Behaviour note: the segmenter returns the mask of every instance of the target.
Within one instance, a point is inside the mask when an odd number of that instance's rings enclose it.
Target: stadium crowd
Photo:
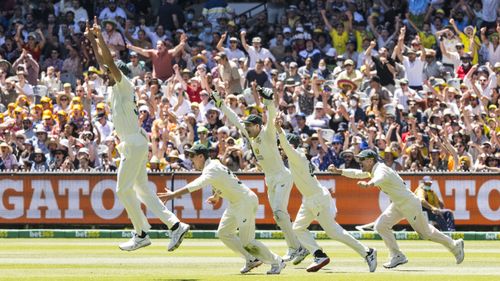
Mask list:
[[[51,170],[115,170],[119,163],[116,147],[120,140],[113,133],[113,115],[108,104],[107,71],[98,65],[89,43],[84,34],[86,21],[94,22],[94,15],[103,27],[103,35],[121,71],[134,83],[140,125],[150,134],[150,170],[189,171],[193,168],[184,151],[195,143],[205,143],[210,149],[212,158],[218,158],[233,171],[260,171],[248,142],[229,124],[209,96],[214,90],[224,97],[228,106],[243,119],[250,114],[260,114],[266,123],[266,110],[258,93],[263,88],[273,88],[286,131],[300,136],[303,148],[317,171],[325,171],[330,164],[343,168],[360,168],[353,155],[367,148],[376,149],[387,165],[399,171],[439,170],[444,171],[500,171],[500,109],[499,100],[500,78],[500,5],[498,0],[413,0],[409,1],[393,0],[356,1],[328,0],[293,1],[267,0],[266,11],[250,18],[245,14],[239,15],[223,0],[204,0],[202,11],[187,7],[189,1],[163,1],[101,0],[95,1],[7,0],[0,3],[0,170],[46,171]]]

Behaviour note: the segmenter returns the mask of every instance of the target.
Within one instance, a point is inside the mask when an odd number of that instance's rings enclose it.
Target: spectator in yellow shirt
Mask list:
[[[326,16],[326,10],[320,10],[324,22],[329,31],[329,33],[332,39],[332,43],[333,47],[337,50],[337,54],[341,55],[345,53],[346,49],[346,45],[349,39],[349,33],[352,28],[352,15],[350,11],[345,11],[348,18],[348,23],[338,23],[335,28],[332,26]]]
[[[481,43],[480,38],[475,35],[476,32],[473,26],[470,25],[465,27],[463,32],[459,30],[453,18],[451,18],[450,23],[454,29],[457,34],[458,34],[461,41],[464,46],[464,52],[469,53],[471,53],[472,57],[472,65],[474,65],[478,63],[478,51],[481,47]],[[473,37],[473,43],[471,42]]]
[[[435,191],[432,190],[432,184],[433,182],[431,176],[424,176],[422,185],[421,183],[414,192],[417,197],[421,200],[422,206],[424,210],[427,214],[430,223],[442,231],[455,231],[455,226],[453,213],[448,209],[444,209],[444,204],[438,197]]]
[[[407,19],[408,23],[412,26],[412,28],[416,30],[418,35],[420,39],[421,44],[426,48],[429,49],[434,49],[436,46],[437,40],[436,42],[436,38],[433,33],[432,35],[431,29],[431,25],[427,22],[424,23],[422,29],[419,29],[416,25],[410,18],[407,14]]]

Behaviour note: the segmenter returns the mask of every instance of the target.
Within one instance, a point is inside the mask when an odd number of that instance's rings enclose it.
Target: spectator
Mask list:
[[[187,40],[187,36],[185,34],[181,34],[180,42],[175,48],[171,49],[168,48],[165,41],[159,40],[156,46],[156,50],[148,49],[144,49],[131,45],[127,45],[127,48],[140,54],[146,57],[151,59],[153,66],[153,77],[160,79],[164,81],[171,77],[173,73],[172,62],[173,57],[184,48]]]
[[[118,17],[120,17],[127,20],[127,16],[125,12],[122,8],[117,6],[116,0],[108,0],[107,3],[107,7],[102,10],[99,15],[99,19],[101,20],[110,19],[117,20]]]
[[[166,0],[159,10],[158,15],[157,22],[165,28],[169,30],[175,30],[183,27],[185,20],[183,11],[181,7],[177,4],[175,0]]]
[[[250,68],[254,68],[259,60],[263,60],[267,58],[270,58],[274,63],[276,60],[271,52],[267,49],[262,47],[262,39],[259,37],[254,37],[252,40],[252,46],[248,46],[247,42],[246,41],[246,31],[241,31],[240,36],[241,41],[244,48],[248,54],[249,56],[249,62],[248,64]]]
[[[0,170],[7,170],[14,171],[18,169],[18,162],[15,155],[14,156],[12,148],[8,143],[4,142],[3,141],[0,145]]]
[[[422,203],[422,207],[427,214],[430,223],[440,230],[443,231],[455,231],[455,226],[454,217],[452,211],[448,209],[444,209],[444,204],[438,197],[435,191],[432,190],[433,179],[429,176],[424,176],[423,181],[417,188],[414,192],[421,201]]]

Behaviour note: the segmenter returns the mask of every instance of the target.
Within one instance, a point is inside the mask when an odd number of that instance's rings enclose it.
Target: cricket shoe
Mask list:
[[[258,267],[263,264],[263,262],[257,259],[252,260],[254,261],[246,261],[246,263],[244,267],[240,269],[240,273],[243,274],[250,272],[253,269]]]
[[[369,266],[369,268],[370,272],[374,272],[376,270],[377,266],[377,253],[376,249],[370,248],[365,258]]]
[[[463,239],[459,239],[455,241],[455,247],[454,252],[453,250],[456,259],[456,263],[459,264],[460,264],[463,262],[464,258],[464,243]]]
[[[179,225],[177,229],[171,232],[171,239],[169,244],[168,245],[168,251],[173,251],[179,247],[183,240],[185,234],[189,231],[190,227],[189,225],[181,222],[179,222]]]
[[[149,235],[145,234],[147,235],[143,238],[140,238],[137,233],[133,232],[132,233],[133,235],[131,239],[126,242],[119,244],[119,248],[122,250],[127,251],[133,251],[143,247],[149,246],[151,243],[149,236]]]
[[[274,264],[271,265],[271,269],[268,271],[267,272],[268,275],[276,275],[280,274],[280,273],[286,266],[286,264],[284,260],[280,258],[280,261],[278,263]]]
[[[307,249],[301,246],[297,251],[296,250],[295,257],[292,259],[292,263],[293,265],[297,265],[301,263],[310,253]]]
[[[306,271],[309,272],[316,272],[318,271],[325,266],[330,263],[330,261],[329,257],[315,257],[313,263],[307,267]]]
[[[388,262],[384,263],[383,266],[388,269],[394,268],[400,265],[405,264],[409,261],[408,260],[405,255],[402,254],[402,253],[391,257],[391,258]]]
[[[300,247],[296,249],[292,248],[289,248],[286,255],[281,258],[286,262],[293,260],[301,250],[302,246],[300,246]]]

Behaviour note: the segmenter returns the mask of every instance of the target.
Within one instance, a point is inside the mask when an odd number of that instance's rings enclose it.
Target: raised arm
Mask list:
[[[410,17],[410,13],[407,12],[406,15],[407,22],[412,26],[412,28],[416,30],[418,34],[420,31],[421,33],[421,29],[419,29],[411,19]]]
[[[370,44],[370,46],[366,49],[365,54],[366,59],[368,57],[372,58],[371,57],[372,50],[376,47],[376,41],[371,41]]]
[[[274,121],[274,125],[275,129],[278,134],[279,142],[280,140],[280,145],[283,150],[287,156],[288,158],[292,159],[292,158],[296,159],[300,159],[300,155],[289,143],[283,130],[281,126],[282,124],[282,119],[279,115],[273,120],[269,120],[271,121],[269,122]]]
[[[320,10],[321,15],[325,25],[328,29],[329,31],[333,29],[333,27],[330,23],[326,16],[326,10]]]
[[[122,74],[116,65],[110,52],[110,51],[103,38],[100,26],[98,24],[96,16],[94,19],[94,24],[91,30],[97,40],[96,39],[98,49],[94,53],[100,53],[103,65],[107,65],[111,75],[116,82],[120,82],[122,78]]]
[[[212,97],[215,101],[216,106],[222,111],[229,121],[231,123],[238,129],[239,129],[242,134],[247,138],[249,139],[249,135],[245,128],[241,123],[236,113],[229,108],[224,104],[224,100],[219,96],[217,92],[212,92]]]
[[[168,53],[173,56],[174,56],[183,49],[186,43],[188,38],[186,34],[184,33],[181,35],[180,42],[177,46],[172,49],[168,50]]]
[[[216,47],[217,49],[218,50],[222,52],[224,51],[224,47],[223,45],[226,40],[227,34],[227,32],[226,32],[221,35],[221,39],[218,42]]]
[[[449,18],[451,19],[449,21],[456,33],[459,34],[463,32],[459,30],[453,18]]]
[[[244,30],[240,32],[240,39],[243,47],[248,53],[248,49],[249,47],[246,41],[246,30],[245,32]]]

